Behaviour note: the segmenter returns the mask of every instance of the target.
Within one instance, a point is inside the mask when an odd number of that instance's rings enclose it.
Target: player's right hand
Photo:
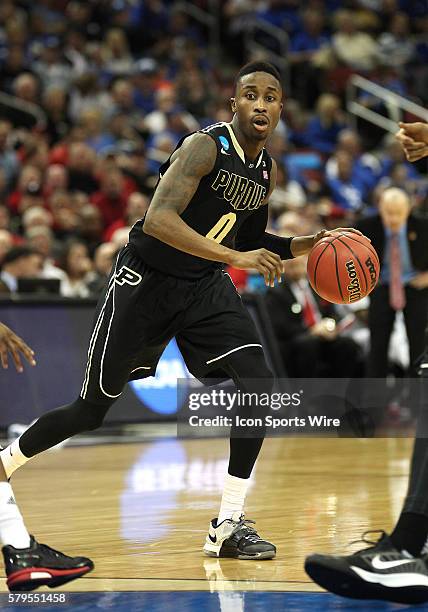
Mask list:
[[[20,354],[22,354],[25,358],[33,367],[37,364],[34,358],[34,351],[18,336],[9,328],[0,322],[0,358],[1,364],[4,369],[8,369],[8,353],[10,352],[17,371],[22,373],[23,367]]]
[[[252,251],[242,252],[235,251],[236,254],[230,264],[237,269],[255,269],[263,275],[267,286],[274,287],[275,282],[275,278],[282,283],[283,265],[280,256],[264,248],[263,248]]]

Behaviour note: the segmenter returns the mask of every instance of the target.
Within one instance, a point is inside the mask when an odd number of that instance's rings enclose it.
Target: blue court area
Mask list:
[[[414,606],[343,599],[326,593],[317,593],[295,592],[291,593],[269,592],[179,592],[116,592],[94,593],[67,593],[65,602],[61,604],[7,604],[7,595],[2,595],[0,602],[2,610],[13,612],[25,609],[47,610],[51,611],[68,610],[75,612],[83,612],[99,610],[114,610],[118,612],[136,612],[141,610],[155,612],[258,612],[275,611],[298,612],[345,611],[350,612],[428,610],[428,605]]]

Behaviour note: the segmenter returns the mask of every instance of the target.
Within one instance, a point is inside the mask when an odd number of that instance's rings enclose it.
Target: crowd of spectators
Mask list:
[[[209,30],[191,17],[184,4],[170,0],[2,0],[0,7],[0,239],[1,292],[16,292],[16,277],[40,276],[59,279],[62,296],[83,297],[99,295],[116,252],[127,240],[129,229],[147,210],[157,179],[158,169],[183,135],[215,122],[231,120],[228,99],[232,93],[234,73],[242,62],[259,57],[246,42],[246,32],[256,23],[268,23],[289,34],[289,81],[282,119],[268,147],[278,164],[278,183],[271,199],[270,230],[283,235],[311,233],[323,227],[351,224],[360,216],[374,213],[382,189],[395,184],[408,191],[417,210],[427,211],[427,187],[424,164],[409,164],[392,136],[352,120],[345,110],[344,93],[347,80],[354,71],[425,106],[428,102],[428,9],[425,2],[397,0],[309,0],[303,5],[297,0],[200,0],[190,3],[205,11],[217,10],[220,47],[214,48]],[[262,290],[262,284],[256,275],[239,273],[234,276],[239,290]],[[385,115],[388,111],[374,98],[362,94],[359,102]],[[255,28],[253,36],[275,52],[275,43]]]

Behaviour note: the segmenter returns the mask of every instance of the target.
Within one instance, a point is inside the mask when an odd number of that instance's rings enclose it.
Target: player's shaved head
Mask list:
[[[245,64],[239,71],[236,77],[235,82],[235,91],[239,86],[245,76],[253,74],[257,72],[261,72],[269,74],[278,82],[278,89],[282,91],[281,78],[280,74],[275,66],[267,62],[257,61],[256,61]]]
[[[278,71],[273,65],[265,62],[252,62],[242,67],[236,78],[235,96],[231,98],[231,110],[235,114],[232,124],[235,130],[240,132],[243,137],[249,142],[256,143],[263,143],[275,129],[278,123],[282,109],[282,88]]]
[[[383,191],[380,197],[379,204],[379,210],[384,226],[394,232],[399,231],[406,221],[410,213],[411,203],[408,195],[403,189],[392,187]]]

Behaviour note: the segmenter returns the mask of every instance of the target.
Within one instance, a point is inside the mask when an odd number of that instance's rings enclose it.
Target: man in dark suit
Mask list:
[[[289,376],[308,378],[328,376],[337,378],[357,376],[360,372],[359,346],[350,338],[338,335],[336,328],[336,314],[333,305],[320,299],[310,286],[306,276],[306,258],[298,257],[285,263],[285,274],[286,282],[267,292],[266,301],[274,330],[279,344],[285,367]]]
[[[371,346],[368,361],[367,373],[369,377],[384,378],[387,374],[387,351],[397,311],[403,311],[409,345],[410,359],[410,375],[416,376],[417,360],[424,350],[424,333],[428,318],[428,220],[411,214],[409,197],[402,189],[390,188],[384,191],[379,202],[379,215],[361,220],[357,228],[370,239],[379,256],[381,267],[379,283],[370,296],[369,323]]]

